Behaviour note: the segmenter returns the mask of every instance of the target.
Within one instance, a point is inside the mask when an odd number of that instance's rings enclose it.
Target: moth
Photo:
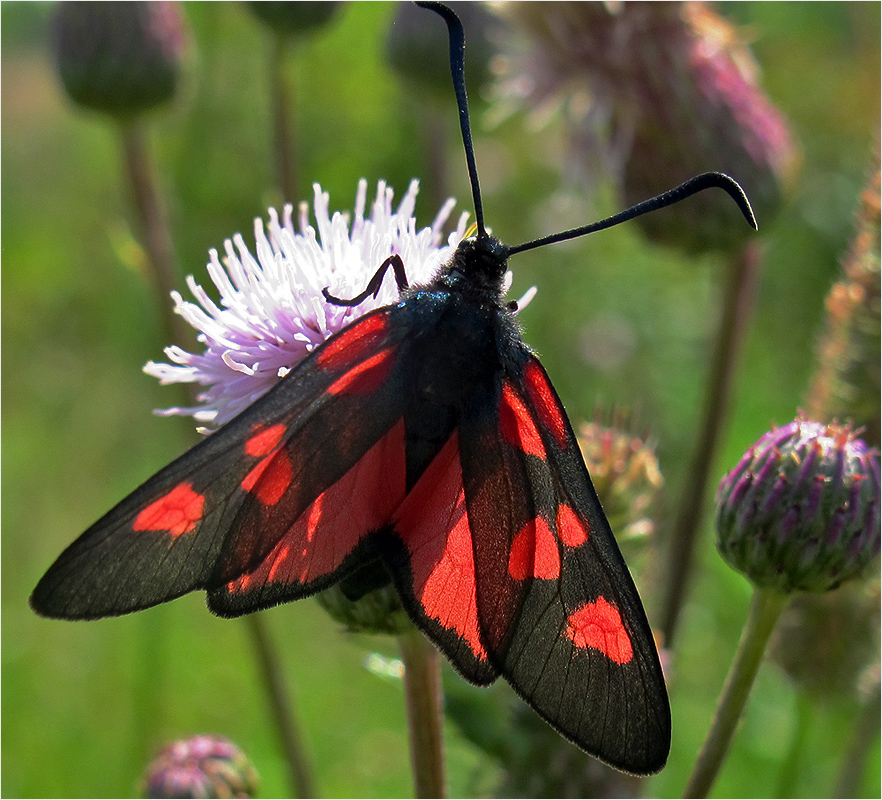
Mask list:
[[[391,582],[411,619],[469,682],[487,686],[501,675],[527,703],[565,737],[615,767],[642,775],[662,768],[670,748],[671,720],[664,678],[644,609],[593,487],[564,408],[536,354],[523,342],[513,305],[504,300],[503,279],[510,255],[606,228],[715,186],[729,193],[755,228],[748,199],[732,177],[710,172],[606,220],[510,248],[485,229],[472,143],[463,70],[464,35],[457,15],[440,3],[419,3],[439,14],[449,27],[452,72],[475,207],[477,234],[462,241],[449,262],[428,285],[408,287],[405,264],[398,254],[386,259],[358,298],[325,297],[338,305],[356,305],[378,289],[390,269],[400,289],[400,301],[366,314],[324,342],[249,408],[146,481],[70,545],[41,579],[30,600],[35,612],[53,618],[91,619],[134,612],[203,589],[211,612],[230,618],[308,596],[339,582],[352,598]]]

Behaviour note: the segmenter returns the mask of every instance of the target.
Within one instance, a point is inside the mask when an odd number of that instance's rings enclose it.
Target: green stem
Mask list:
[[[831,797],[857,797],[865,771],[866,762],[872,751],[878,752],[878,736],[880,725],[880,685],[877,679],[874,688],[862,705],[842,763],[837,781]]]
[[[183,347],[195,342],[193,331],[181,317],[173,312],[170,296],[171,291],[177,287],[179,278],[167,216],[158,190],[150,157],[146,131],[141,121],[136,119],[121,122],[120,127],[124,165],[136,216],[136,221],[142,245],[147,256],[150,273],[150,282],[154,292],[154,302],[163,325],[163,345],[174,342]]]
[[[752,600],[749,614],[734,661],[726,681],[709,733],[697,760],[683,796],[689,798],[702,798],[706,797],[722,765],[754,681],[768,641],[781,612],[789,600],[789,596],[756,587]]]
[[[759,245],[751,242],[729,261],[723,300],[723,308],[708,381],[700,425],[696,438],[697,443],[684,482],[667,550],[666,585],[662,608],[661,630],[665,648],[672,648],[691,576],[698,531],[703,516],[713,464],[726,422],[740,347],[746,330],[753,298],[760,258]]]
[[[415,628],[399,636],[400,648],[405,669],[404,684],[408,717],[412,769],[414,774],[415,796],[419,798],[442,798],[446,796],[445,789],[443,741],[443,720],[440,663],[438,650]]]
[[[251,635],[271,713],[286,760],[293,796],[304,798],[316,797],[314,782],[310,765],[306,755],[302,736],[293,713],[291,701],[281,671],[279,658],[261,614],[257,613],[244,617]]]
[[[793,733],[788,751],[782,763],[774,796],[778,798],[794,797],[798,779],[802,773],[802,765],[813,709],[811,699],[805,689],[797,692],[796,703],[796,714]]]
[[[288,71],[287,59],[290,48],[290,38],[283,34],[275,34],[271,59],[271,92],[273,107],[274,135],[274,147],[279,180],[285,202],[298,203],[296,156],[295,152],[296,140],[292,112],[292,101],[293,89]]]

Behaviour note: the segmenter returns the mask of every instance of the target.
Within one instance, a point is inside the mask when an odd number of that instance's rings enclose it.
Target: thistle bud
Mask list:
[[[400,3],[387,40],[387,57],[392,68],[400,77],[432,95],[446,101],[450,99],[451,87],[447,32],[442,27],[427,23],[426,10],[409,3]],[[474,91],[489,78],[489,65],[495,51],[486,35],[492,19],[481,3],[452,2],[448,3],[458,15],[469,35],[467,57],[465,61],[466,83]]]
[[[644,540],[652,534],[655,526],[652,517],[652,511],[659,492],[664,482],[653,447],[645,439],[626,431],[622,420],[616,418],[611,426],[606,426],[597,421],[582,424],[577,437],[585,462],[604,510],[619,543]]]
[[[175,741],[163,747],[157,756],[148,766],[142,782],[142,796],[149,798],[247,798],[256,795],[258,780],[257,772],[242,750],[225,737],[217,735],[199,735],[189,739]]]
[[[170,2],[85,2],[73,1],[58,4],[54,27],[54,46],[57,66],[65,91],[75,103],[119,117],[128,118],[170,101],[174,95],[180,79],[185,38],[183,23],[176,5]]]
[[[343,3],[330,0],[323,2],[295,2],[287,0],[280,0],[276,2],[248,2],[247,6],[255,17],[276,33],[283,36],[298,36],[310,33],[327,24],[336,13]]]
[[[843,263],[843,276],[834,284],[826,300],[827,320],[825,333],[819,348],[819,365],[813,381],[808,407],[809,413],[818,418],[844,417],[865,429],[864,438],[873,445],[880,444],[880,393],[882,386],[880,379],[880,245],[880,173],[877,166],[862,196],[857,219],[857,234]]]
[[[512,68],[503,92],[518,96],[539,110],[557,102],[567,113],[574,161],[589,175],[597,172],[598,163],[620,182],[628,206],[658,194],[704,171],[722,171],[734,177],[745,188],[757,217],[765,224],[778,208],[796,166],[796,152],[785,121],[759,88],[757,66],[735,29],[703,3],[511,3],[503,11],[526,32],[535,46],[519,67]],[[642,216],[636,223],[653,239],[694,251],[734,248],[751,235],[750,229],[737,223],[729,198],[719,192],[705,192],[673,210]]]
[[[724,559],[734,568],[746,575],[756,586],[782,592],[830,590],[859,573],[880,550],[879,482],[879,453],[858,439],[849,426],[823,425],[798,417],[794,422],[765,434],[723,479],[717,492],[717,546]]]
[[[879,586],[877,582],[870,583],[853,581],[832,592],[820,594],[802,594],[794,598],[783,613],[775,632],[770,654],[795,683],[815,697],[822,698],[859,696],[869,667],[879,662]]]
[[[355,600],[345,584],[337,584],[315,596],[319,604],[334,620],[343,625],[348,632],[355,633],[398,635],[411,628],[412,624],[402,606],[398,593],[390,584],[360,595]]]

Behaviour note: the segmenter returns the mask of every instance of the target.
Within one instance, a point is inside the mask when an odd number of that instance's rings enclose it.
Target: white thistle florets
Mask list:
[[[315,227],[309,224],[307,203],[300,203],[297,231],[294,227],[291,204],[285,206],[281,222],[275,209],[269,209],[268,233],[261,219],[255,219],[256,258],[250,253],[240,233],[225,241],[223,265],[212,248],[207,270],[221,297],[218,305],[190,275],[186,281],[197,305],[172,292],[176,312],[195,328],[205,351],[196,355],[174,345],[164,350],[172,364],[148,362],[143,370],[164,383],[195,383],[204,387],[194,407],[176,407],[157,412],[163,415],[189,415],[211,430],[227,422],[251,404],[323,341],[367,311],[397,301],[398,289],[390,274],[383,282],[378,294],[351,308],[328,303],[322,295],[323,287],[336,297],[347,298],[359,295],[382,262],[392,254],[401,255],[411,285],[428,282],[451,256],[465,233],[467,214],[463,212],[454,231],[442,242],[442,230],[456,202],[448,199],[431,226],[418,231],[413,214],[419,183],[413,179],[397,210],[392,209],[393,190],[381,181],[366,218],[367,180],[359,183],[353,218],[341,212],[329,213],[329,196],[315,183]]]

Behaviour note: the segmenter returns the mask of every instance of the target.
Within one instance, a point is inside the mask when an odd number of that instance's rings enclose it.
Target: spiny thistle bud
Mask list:
[[[296,2],[285,0],[280,0],[276,2],[248,2],[247,6],[256,18],[277,34],[284,36],[298,36],[310,33],[328,23],[343,3],[330,0],[323,2]]]
[[[645,439],[624,430],[625,424],[620,415],[614,418],[611,426],[606,426],[597,421],[582,424],[577,438],[594,485],[611,526],[620,544],[630,540],[645,540],[655,530],[651,514],[659,492],[664,482],[653,447]]]
[[[818,698],[858,696],[868,668],[879,661],[879,586],[876,581],[870,584],[854,581],[834,591],[822,594],[808,593],[797,596],[787,607],[777,625],[771,655],[796,684]]]
[[[334,620],[343,625],[348,632],[355,633],[398,635],[411,628],[412,624],[404,611],[397,591],[390,585],[375,589],[353,599],[339,583],[315,596],[320,605]]]
[[[175,741],[163,747],[157,756],[148,766],[142,782],[142,796],[149,798],[246,798],[255,796],[258,783],[258,776],[253,766],[242,750],[225,737],[217,735],[199,735],[189,739]]]
[[[807,411],[815,418],[846,418],[864,429],[863,438],[877,447],[880,442],[880,339],[880,238],[880,171],[877,167],[863,194],[858,214],[857,234],[843,263],[843,276],[832,288],[826,300],[827,317],[826,330],[819,348],[819,366],[813,382]]]
[[[521,67],[512,67],[503,93],[522,96],[524,104],[546,108],[556,99],[567,110],[574,160],[590,175],[602,164],[621,183],[627,205],[642,201],[705,171],[722,171],[736,178],[746,190],[758,219],[765,224],[777,209],[796,162],[794,146],[784,120],[760,90],[753,58],[732,26],[701,3],[550,3],[508,3],[503,13],[525,31],[535,46]],[[650,237],[694,251],[735,247],[751,234],[748,228],[733,223],[731,201],[719,192],[705,192],[680,208],[641,217],[637,222]]]
[[[185,40],[183,21],[176,4],[169,2],[71,2],[59,3],[54,28],[54,44],[57,66],[65,91],[75,103],[119,117],[128,118],[170,101],[174,96],[180,78]]]
[[[717,547],[728,564],[747,576],[756,586],[784,592],[803,591],[827,591],[859,573],[880,550],[879,492],[880,488],[879,452],[870,448],[847,426],[825,425],[798,418],[794,422],[765,434],[723,479],[717,492]]]

